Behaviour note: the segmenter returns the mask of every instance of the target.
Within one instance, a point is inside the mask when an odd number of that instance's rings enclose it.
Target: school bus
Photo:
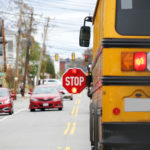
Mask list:
[[[92,80],[90,80],[91,84],[88,84],[89,88],[88,94],[91,98],[90,111],[90,133],[91,149],[96,150],[150,150],[150,0],[97,0],[94,16],[90,17],[91,16],[86,17],[80,31],[80,46],[88,47],[90,39],[90,27],[85,25],[88,21],[93,23],[93,61],[91,69]]]

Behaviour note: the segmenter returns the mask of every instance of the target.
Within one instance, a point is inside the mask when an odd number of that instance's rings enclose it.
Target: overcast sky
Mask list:
[[[98,0],[24,0],[24,2],[33,7],[35,15],[36,14],[42,14],[42,16],[36,15],[35,16],[36,20],[41,24],[37,25],[38,30],[36,36],[36,40],[40,43],[42,43],[43,27],[44,22],[46,22],[45,18],[50,16],[50,25],[48,31],[48,35],[46,43],[47,47],[47,52],[52,56],[56,55],[55,54],[55,53],[59,53],[60,57],[64,58],[68,57],[71,58],[71,53],[74,51],[77,57],[81,56],[85,49],[86,48],[81,48],[79,45],[79,32],[80,28],[83,24],[83,21],[85,17],[89,15],[93,15],[95,7],[96,1]],[[5,10],[7,6],[7,11],[11,11],[11,9],[14,9],[12,0],[1,0],[5,6]],[[91,42],[91,48],[92,46],[92,40]]]

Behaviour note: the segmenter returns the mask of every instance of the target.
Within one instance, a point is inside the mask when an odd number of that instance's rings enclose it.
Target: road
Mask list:
[[[29,102],[29,96],[23,98],[18,96],[18,100],[14,101],[15,113],[11,116],[4,114],[0,114],[0,150],[90,150],[89,133],[89,104],[90,100],[86,95],[86,91],[83,91],[82,94],[74,95],[74,99],[73,101],[65,99],[64,102],[64,107],[63,111],[53,110],[30,112],[28,108]]]

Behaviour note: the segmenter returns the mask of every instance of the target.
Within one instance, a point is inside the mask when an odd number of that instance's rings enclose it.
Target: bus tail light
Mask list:
[[[134,69],[137,71],[145,71],[147,67],[147,54],[144,52],[136,52],[134,55]]]
[[[122,71],[129,71],[133,70],[133,59],[134,53],[128,52],[122,52],[121,57],[121,67]]]
[[[114,116],[115,115],[119,115],[120,113],[120,109],[118,108],[114,108],[113,111]]]
[[[121,70],[124,71],[146,71],[146,70],[150,71],[150,53],[142,52],[122,52],[121,55]]]

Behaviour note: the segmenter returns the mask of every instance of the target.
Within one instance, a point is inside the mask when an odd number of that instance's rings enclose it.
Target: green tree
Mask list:
[[[54,65],[52,61],[50,56],[49,55],[45,55],[44,61],[45,60],[44,62],[43,60],[42,69],[41,67],[41,72],[43,72],[43,67],[45,64],[45,73],[50,74],[52,78],[55,78],[55,70]]]
[[[34,41],[31,48],[30,52],[30,56],[29,63],[30,61],[29,66],[29,74],[31,74],[33,78],[34,77],[37,75],[38,65],[40,57],[41,48],[38,43]]]

